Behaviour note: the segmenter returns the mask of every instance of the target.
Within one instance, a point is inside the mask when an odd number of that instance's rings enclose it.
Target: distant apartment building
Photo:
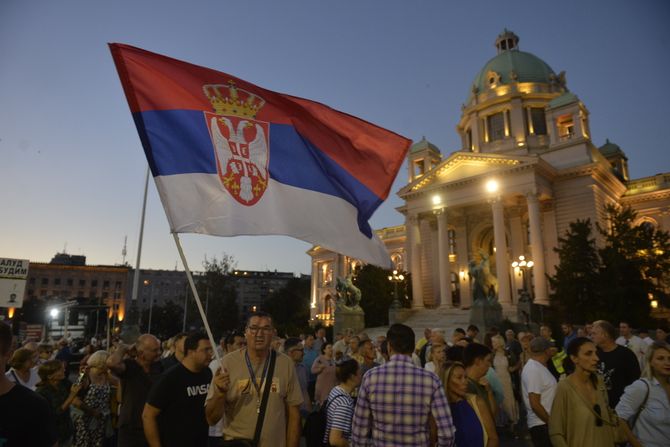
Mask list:
[[[118,321],[122,321],[125,314],[125,300],[130,268],[130,266],[85,265],[86,256],[57,253],[49,263],[31,262],[29,269],[25,297],[25,301],[38,300],[49,306],[76,300],[79,306],[90,310],[92,306],[106,306],[110,319],[113,314]],[[76,313],[70,312],[71,318],[77,319]]]
[[[285,287],[290,280],[294,279],[294,274],[289,272],[265,271],[256,271],[236,270],[230,275],[233,279],[237,296],[237,304],[240,315],[244,317],[250,313],[261,309],[263,302],[272,295],[272,293]]]
[[[134,269],[127,265],[107,266],[86,265],[86,257],[59,253],[48,263],[31,262],[27,281],[26,300],[37,299],[45,303],[46,307],[56,304],[76,300],[80,306],[106,306],[110,317],[115,314],[117,322],[122,321],[131,303],[134,273]],[[186,296],[192,296],[185,272],[181,270],[141,269],[138,288],[137,305],[140,311],[147,309],[151,306],[162,306],[170,301],[183,308]],[[290,272],[235,270],[229,274],[236,293],[236,301],[242,319],[251,312],[261,309],[263,302],[275,292],[286,286],[295,276]],[[193,272],[194,280],[197,284],[203,277],[203,272]],[[202,295],[203,304],[207,297]]]

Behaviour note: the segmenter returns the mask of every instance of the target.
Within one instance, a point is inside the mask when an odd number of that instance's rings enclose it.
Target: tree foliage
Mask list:
[[[590,321],[600,318],[600,310],[603,306],[601,301],[597,283],[600,269],[600,263],[595,240],[592,236],[592,225],[589,218],[570,223],[569,228],[564,237],[558,238],[559,246],[553,250],[558,253],[559,261],[555,275],[548,279],[553,292],[551,296],[558,318],[562,321],[572,321],[575,309],[580,309],[581,316]]]
[[[389,308],[394,298],[394,284],[388,278],[390,271],[373,265],[367,264],[358,269],[354,279],[354,283],[361,291],[362,298],[360,304],[365,313],[365,323],[366,327],[375,327],[388,325],[388,314]],[[398,296],[401,301],[405,295],[405,283],[398,283]]]
[[[608,206],[605,210],[607,214],[607,226],[596,225],[604,243],[599,250],[591,235],[592,229],[590,221],[577,221],[571,224],[565,236],[559,239],[559,245],[555,250],[559,255],[559,263],[555,275],[548,278],[553,291],[551,296],[559,318],[574,322],[576,314],[582,320],[606,319],[614,322],[624,319],[635,325],[648,324],[650,319],[650,294],[661,303],[667,303],[666,291],[670,285],[670,234],[645,223],[636,224],[637,213],[629,207]]]
[[[208,322],[216,340],[227,332],[239,329],[240,323],[238,307],[236,301],[236,293],[234,284],[230,274],[235,269],[236,263],[233,257],[224,253],[220,258],[214,257],[209,260],[206,256],[203,262],[204,272],[194,278],[199,297],[206,314]],[[186,313],[186,330],[205,329],[192,292],[189,286],[188,293],[188,303]]]
[[[157,336],[159,339],[164,340],[174,335],[182,330],[184,312],[183,311],[183,304],[178,304],[170,300],[161,305],[154,305],[152,309],[147,308],[142,310],[141,325],[140,333],[148,332],[149,316],[151,311],[151,333]]]
[[[311,283],[308,278],[293,278],[287,283],[285,287],[274,292],[267,298],[263,304],[263,310],[269,313],[273,316],[273,321],[279,335],[283,336],[287,335],[292,336],[296,336],[309,330],[310,306],[310,287]]]
[[[670,238],[667,232],[658,230],[652,226],[644,223],[636,226],[637,213],[629,207],[619,208],[609,205],[606,209],[608,216],[608,227],[597,226],[605,241],[604,247],[599,250],[602,265],[600,279],[601,290],[605,294],[607,311],[613,315],[613,319],[625,319],[634,325],[644,324],[648,322],[650,311],[649,294],[657,298],[664,299],[664,291],[668,286],[668,274],[670,267]]]

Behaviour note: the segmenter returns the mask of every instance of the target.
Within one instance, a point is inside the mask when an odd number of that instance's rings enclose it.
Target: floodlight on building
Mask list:
[[[658,301],[656,300],[652,300],[650,304],[653,309],[657,309],[658,307]]]
[[[497,192],[499,188],[499,183],[494,179],[490,179],[486,184],[486,189],[489,193],[493,193]]]
[[[441,196],[437,195],[435,195],[432,197],[432,201],[433,205],[437,206],[441,204],[442,202]]]

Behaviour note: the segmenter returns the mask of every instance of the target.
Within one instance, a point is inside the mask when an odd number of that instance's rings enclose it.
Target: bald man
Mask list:
[[[107,365],[113,373],[121,379],[122,395],[122,402],[119,417],[118,445],[130,447],[147,446],[142,423],[142,413],[149,390],[162,372],[161,364],[159,360],[161,351],[159,339],[149,334],[142,334],[133,347],[120,343],[117,349],[107,360]]]

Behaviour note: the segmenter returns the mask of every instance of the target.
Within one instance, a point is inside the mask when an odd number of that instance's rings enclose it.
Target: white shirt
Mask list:
[[[557,386],[556,380],[546,367],[539,362],[530,358],[524,367],[521,375],[522,393],[523,400],[527,410],[527,424],[529,428],[546,424],[533,411],[530,405],[529,398],[529,393],[539,394],[542,407],[546,410],[547,414],[550,414]]]
[[[648,346],[642,339],[634,335],[627,339],[621,336],[616,339],[616,344],[626,347],[633,351],[637,358],[642,370],[644,368],[645,358],[646,353]]]
[[[30,376],[27,382],[23,382],[19,376],[14,370],[14,368],[10,368],[10,370],[5,373],[6,377],[11,381],[19,384],[34,391],[36,390],[36,386],[41,381],[37,372],[38,367],[34,367],[30,369]]]
[[[644,408],[640,412],[638,418],[632,430],[644,447],[666,447],[670,445],[670,399],[657,378],[652,379],[640,379],[634,382],[626,388],[616,408],[617,414],[631,424],[631,420],[637,412],[649,392]]]
[[[424,369],[431,372],[435,373],[436,372],[436,368],[434,362],[431,361],[426,363]]]

